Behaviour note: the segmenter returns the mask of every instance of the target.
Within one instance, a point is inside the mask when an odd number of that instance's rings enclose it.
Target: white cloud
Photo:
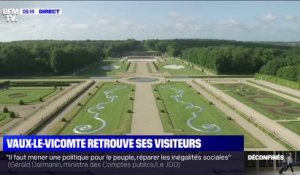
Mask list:
[[[185,24],[178,22],[176,24],[175,22],[175,27],[178,29],[186,29],[187,27]]]
[[[145,25],[137,25],[136,28],[139,29],[146,29],[148,27]]]
[[[137,22],[127,19],[119,19],[119,18],[107,15],[104,15],[96,17],[100,19],[97,20],[98,27],[105,30],[122,30],[135,29],[139,30],[140,29],[145,29],[146,27],[146,25],[145,24],[141,24]]]
[[[278,18],[274,15],[270,14],[267,14],[263,16],[262,15],[261,20],[262,20],[269,23],[272,22],[276,21],[277,19]]]
[[[182,15],[179,13],[172,11],[173,12],[169,12],[168,15],[170,17],[177,22],[182,23],[189,23],[196,22],[196,20],[192,18]]]
[[[49,19],[47,20],[51,23],[56,24],[64,24],[72,22],[73,21],[69,18],[61,16],[57,16],[57,17]]]
[[[240,26],[240,23],[233,19],[228,19],[230,20],[220,21],[219,23],[220,25],[226,27],[231,27],[229,28],[234,27]]]
[[[134,27],[132,28],[136,27],[136,25],[133,21],[127,20],[120,20],[119,23],[120,25],[126,28],[131,28]]]
[[[288,21],[292,22],[296,22],[296,23],[300,22],[300,20],[297,16],[287,15],[286,17],[285,15],[285,20]]]
[[[203,29],[202,28],[199,21],[193,18],[188,17],[177,12],[173,11],[169,12],[168,12],[167,16],[170,18],[169,22],[162,25],[160,31],[165,31],[167,32],[171,30],[176,30],[181,32],[184,31],[188,32],[191,31],[197,31],[201,29]]]
[[[99,17],[96,18],[99,18],[97,21],[98,24],[103,25],[116,25],[117,23],[117,21],[111,17],[107,15],[103,15]]]
[[[34,39],[48,39],[65,38],[63,39],[69,38],[71,39],[73,35],[81,32],[79,31],[86,30],[89,28],[88,24],[78,22],[73,19],[60,16],[51,17],[47,16],[39,16],[20,16],[19,21],[13,24],[11,23],[7,23],[1,24],[0,31],[0,37],[3,41],[7,40]],[[15,33],[12,36],[11,33]]]
[[[238,21],[234,19],[227,19],[219,21],[216,22],[212,21],[209,23],[203,26],[206,26],[202,28],[202,31],[211,32],[209,33],[218,32],[238,32],[242,33],[244,32],[248,32],[250,31],[252,26],[242,22]]]
[[[246,22],[241,22],[231,18],[223,20],[217,21],[212,20],[208,21],[199,19],[191,18],[188,16],[180,15],[182,14],[172,11],[167,14],[171,19],[168,23],[161,26],[159,31],[164,33],[169,32],[181,32],[199,34],[204,33],[208,34],[209,33],[213,35],[215,33],[221,33],[226,31],[226,32],[230,33],[234,32],[245,33],[253,32],[257,27],[253,25],[245,23]]]
[[[178,12],[172,11],[168,13],[168,16],[172,17],[176,17],[175,18],[179,16],[179,14],[177,13]]]
[[[73,24],[68,28],[75,29],[88,29],[89,26],[87,24],[79,23],[77,24]]]

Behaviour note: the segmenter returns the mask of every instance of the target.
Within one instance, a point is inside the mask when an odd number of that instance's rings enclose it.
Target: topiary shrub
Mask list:
[[[11,118],[15,118],[16,116],[16,115],[12,110],[11,112],[10,110],[9,115]]]
[[[7,107],[4,107],[3,109],[3,113],[8,113],[9,111]]]
[[[82,104],[80,102],[76,105],[81,106],[82,106]]]
[[[23,100],[20,100],[19,103],[19,105],[24,105],[25,104]]]
[[[165,113],[165,110],[163,109],[161,109],[161,113]]]
[[[43,98],[41,96],[39,99],[40,102],[43,102]]]
[[[157,100],[160,100],[160,97],[156,97]]]
[[[130,100],[134,100],[134,98],[132,97],[130,97]]]
[[[127,113],[133,113],[131,109],[129,109],[128,108]]]

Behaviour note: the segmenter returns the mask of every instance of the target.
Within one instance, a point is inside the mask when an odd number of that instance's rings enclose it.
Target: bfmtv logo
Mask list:
[[[19,9],[2,9],[2,15],[5,16],[6,20],[6,22],[16,23],[18,21],[17,17],[19,14]]]

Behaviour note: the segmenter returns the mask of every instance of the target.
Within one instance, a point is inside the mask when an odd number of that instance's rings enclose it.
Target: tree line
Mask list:
[[[23,75],[60,75],[68,73],[107,57],[112,57],[121,56],[123,52],[127,51],[129,49],[133,49],[141,43],[132,39],[122,41],[92,41],[88,40],[84,41],[62,41],[50,40],[28,41],[20,41],[4,43],[0,43],[0,75],[4,76]]]
[[[67,41],[49,40],[27,41],[23,41],[0,43],[0,75],[4,76],[15,75],[63,75],[79,69],[107,57],[120,57],[133,50],[141,50],[145,49],[149,51],[159,51],[170,56],[180,57],[184,59],[204,67],[210,68],[220,74],[253,74],[258,72],[264,74],[275,76],[294,81],[300,81],[300,48],[274,42],[269,43],[255,42],[243,42],[231,40],[190,39],[156,40],[149,40],[139,41],[132,39],[122,40],[107,41],[103,40]]]
[[[279,42],[244,42],[229,40],[212,40],[190,39],[184,39],[182,40],[148,40],[144,41],[144,45],[150,50],[157,50],[165,53],[170,56],[179,57],[199,65],[213,70],[220,74],[251,74],[258,73],[270,75],[294,81],[300,81],[300,47],[293,47],[285,43]]]
[[[174,39],[170,40],[147,40],[143,41],[144,45],[149,50],[161,51],[159,52],[167,53],[168,55],[177,57],[180,56],[185,49],[196,48],[211,47],[222,46],[226,45],[239,47],[238,46],[249,48],[261,48],[266,49],[270,48],[279,49],[287,49],[291,47],[289,46],[283,45],[279,45],[274,42],[274,43],[249,42],[245,42],[232,40],[226,40],[206,39]]]
[[[299,47],[298,49],[294,48],[296,49],[291,49],[286,51],[281,57],[274,58],[270,60],[264,65],[262,67],[259,72],[259,73],[273,76],[278,77],[289,80],[294,81],[300,82],[300,51]]]
[[[274,49],[250,48],[230,46],[215,46],[217,47],[194,48],[184,50],[181,57],[189,61],[197,64],[214,70],[220,74],[251,74],[259,71],[262,66],[269,60],[275,57],[282,55],[282,50]]]

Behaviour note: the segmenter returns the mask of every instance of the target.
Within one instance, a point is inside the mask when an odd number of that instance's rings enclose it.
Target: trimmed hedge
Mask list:
[[[62,81],[16,81],[14,82],[10,82],[10,86],[18,87],[19,86],[25,87],[28,86],[38,86],[42,87],[55,86],[70,86],[71,83],[77,83],[80,81],[70,81],[66,82]]]
[[[3,81],[5,82],[0,82],[0,88],[3,88],[9,86],[10,82],[8,81]]]
[[[156,63],[154,61],[153,64],[157,71],[159,71],[159,69]]]
[[[262,74],[257,74],[259,73],[255,74],[255,79],[258,79],[266,81],[277,84],[288,87],[294,89],[298,89],[299,91],[300,87],[300,82],[297,82],[288,80],[273,76]]]
[[[127,65],[126,70],[127,71],[128,71],[131,64],[131,63],[130,61]]]

